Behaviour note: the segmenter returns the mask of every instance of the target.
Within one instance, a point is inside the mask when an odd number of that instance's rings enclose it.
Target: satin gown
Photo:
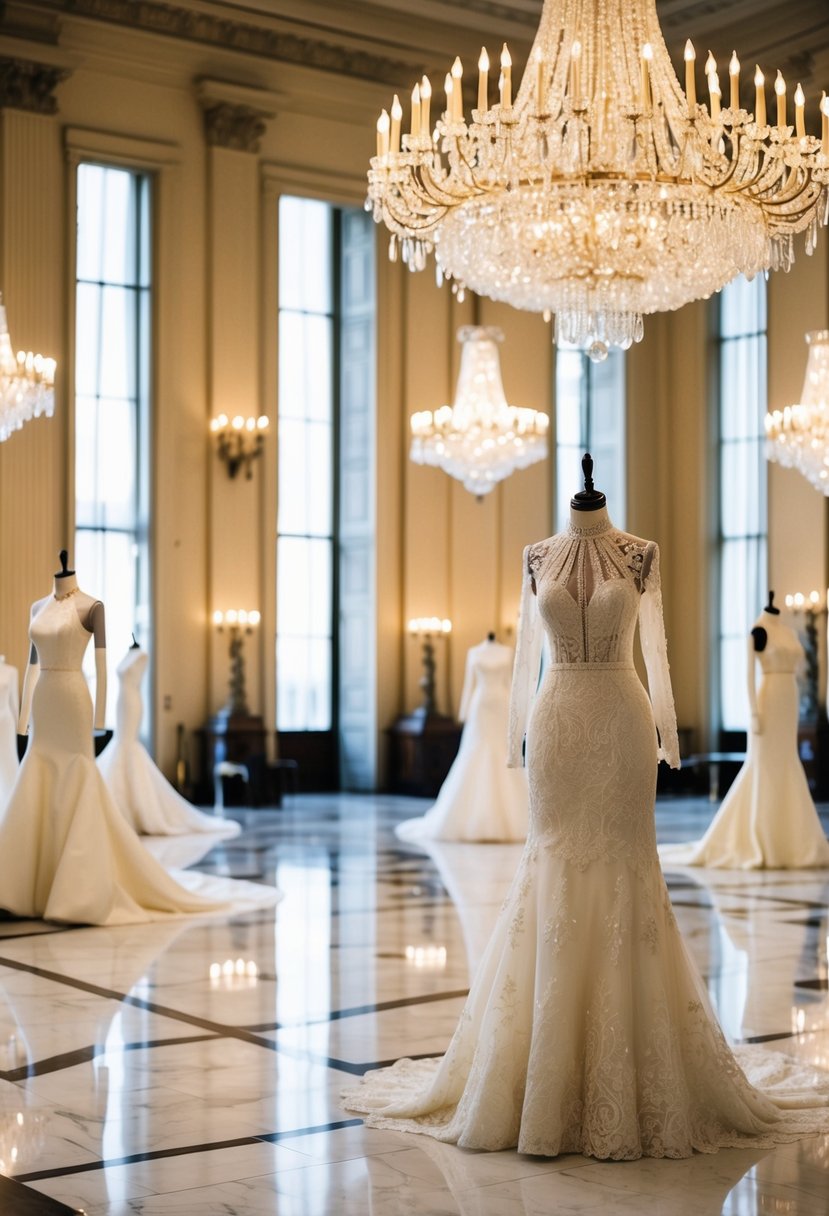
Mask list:
[[[470,842],[524,842],[528,826],[528,791],[524,770],[507,768],[507,727],[513,653],[510,647],[488,640],[472,648],[468,653],[460,716],[464,724],[459,751],[434,805],[423,817],[407,820],[398,825],[396,833],[401,839],[415,841],[427,839]]]
[[[695,843],[660,847],[660,855],[664,863],[730,869],[829,867],[829,846],[812,798],[798,751],[797,735],[799,706],[796,673],[804,658],[803,649],[795,631],[774,615],[764,612],[755,624],[767,630],[766,646],[754,656],[763,673],[756,700],[762,729],[758,735],[749,730],[747,758],[703,838]]]
[[[201,813],[176,792],[161,773],[139,739],[143,710],[141,684],[148,661],[148,654],[140,648],[130,648],[118,666],[119,690],[116,711],[116,725],[113,737],[98,760],[98,767],[118,808],[136,832],[157,836],[205,832],[233,836],[241,831],[237,822]]]
[[[110,925],[156,920],[173,915],[201,914],[274,903],[279,895],[274,888],[189,873],[181,876],[197,893],[179,884],[144,848],[115,805],[94,761],[92,702],[80,667],[91,636],[81,622],[71,595],[60,600],[50,597],[35,606],[29,634],[37,652],[41,670],[34,690],[29,745],[0,824],[0,907],[18,916],[81,924]]]
[[[11,792],[18,771],[17,735],[19,699],[18,670],[14,667],[0,660],[0,810]]]
[[[530,794],[530,831],[521,861],[448,1050],[440,1060],[402,1060],[390,1068],[367,1074],[359,1088],[344,1095],[347,1108],[368,1113],[370,1126],[421,1133],[468,1148],[552,1156],[572,1152],[613,1159],[690,1156],[694,1152],[792,1139],[829,1127],[825,1100],[809,1091],[813,1070],[779,1065],[759,1048],[742,1057],[765,1081],[776,1080],[774,1099],[750,1084],[723,1037],[705,989],[679,933],[657,857],[654,816],[657,755],[678,766],[677,738],[663,627],[657,546],[588,519],[586,523],[527,550],[511,711],[510,760],[518,764],[530,702],[527,754]],[[638,618],[651,700],[633,668],[633,642]],[[547,664],[539,691],[535,693],[541,635],[546,637]],[[810,1109],[784,1111],[790,1102]]]

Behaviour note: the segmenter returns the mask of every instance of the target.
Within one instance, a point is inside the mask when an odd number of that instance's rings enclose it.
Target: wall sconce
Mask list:
[[[435,671],[435,653],[432,637],[446,635],[451,632],[452,624],[450,619],[433,617],[427,618],[411,618],[408,623],[408,631],[410,635],[420,637],[422,641],[422,660],[423,672],[419,684],[423,692],[423,701],[421,712],[425,715],[435,714],[436,710]]]
[[[234,479],[241,468],[245,468],[245,479],[252,480],[252,467],[254,460],[262,454],[265,433],[269,424],[267,416],[244,418],[240,415],[235,415],[231,421],[227,415],[222,413],[210,421],[210,431],[216,436],[218,457],[226,463],[229,477]]]
[[[230,635],[229,655],[230,659],[230,671],[228,700],[222,712],[227,717],[242,716],[246,717],[250,716],[246,697],[243,637],[245,633],[250,634],[259,623],[261,619],[259,611],[237,610],[219,611],[213,612],[213,623],[220,633],[227,627]]]

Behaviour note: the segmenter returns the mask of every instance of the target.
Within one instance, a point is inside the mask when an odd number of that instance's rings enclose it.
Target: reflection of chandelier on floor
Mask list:
[[[0,295],[0,442],[4,441],[31,419],[43,415],[52,418],[54,411],[54,386],[56,361],[31,352],[19,352],[16,357],[13,352],[7,322],[5,306]]]
[[[804,382],[799,403],[768,413],[765,420],[767,458],[784,466],[796,469],[818,489],[829,497],[829,330],[806,333],[809,351]]]
[[[787,125],[786,84],[777,73],[775,124],[767,123],[764,77],[757,68],[753,114],[740,108],[738,59],[733,54],[729,65],[730,103],[724,108],[716,63],[710,53],[705,65],[710,105],[697,103],[694,49],[687,43],[685,92],[679,86],[659,27],[654,0],[547,0],[522,83],[513,102],[510,55],[502,51],[498,99],[492,105],[487,51],[479,59],[477,104],[468,122],[463,113],[462,66],[457,58],[445,82],[446,109],[431,131],[431,82],[425,77],[412,93],[411,133],[401,138],[402,108],[398,100],[378,120],[377,151],[368,174],[370,205],[392,233],[391,257],[399,244],[410,269],[421,269],[433,250],[440,272],[455,285],[527,310],[556,314],[555,338],[585,347],[599,360],[611,344],[626,348],[642,337],[642,314],[670,310],[712,294],[738,275],[792,264],[792,234],[807,229],[810,250],[823,217],[829,173],[829,102],[822,102],[823,142],[805,134],[803,89],[795,89],[794,127]]]
[[[461,362],[454,403],[431,411],[417,411],[411,418],[412,441],[410,455],[414,462],[439,467],[462,482],[465,488],[479,497],[489,493],[497,483],[514,472],[546,457],[549,418],[544,412],[508,405],[503,388],[497,343],[503,340],[503,332],[493,327],[467,326],[458,330],[457,336],[462,345]]]

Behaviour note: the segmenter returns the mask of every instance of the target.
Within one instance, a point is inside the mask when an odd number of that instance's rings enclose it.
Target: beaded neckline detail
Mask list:
[[[567,534],[577,538],[594,536],[611,531],[613,528],[613,524],[608,518],[603,521],[592,525],[580,526],[573,524],[572,519],[568,524],[566,530]]]
[[[79,592],[80,588],[76,585],[73,589],[60,595],[55,592],[52,594],[54,599],[59,602],[63,601],[75,595]]]

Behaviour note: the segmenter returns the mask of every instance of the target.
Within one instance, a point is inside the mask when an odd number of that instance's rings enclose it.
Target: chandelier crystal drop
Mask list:
[[[56,366],[55,360],[30,352],[18,352],[16,357],[13,352],[8,327],[5,306],[0,295],[0,442],[5,441],[26,422],[42,415],[52,418],[54,411],[54,386]]]
[[[409,455],[415,463],[439,467],[463,483],[464,487],[479,498],[490,492],[497,483],[516,471],[546,458],[549,418],[544,412],[508,405],[503,388],[497,343],[503,340],[503,333],[498,328],[469,326],[459,329],[457,336],[462,345],[461,361],[454,404],[414,413],[411,419],[412,441]]]
[[[767,459],[784,467],[797,469],[817,489],[829,497],[829,330],[807,332],[806,339],[809,349],[804,383],[799,403],[767,413],[765,421]]]
[[[643,336],[643,314],[673,310],[717,291],[738,275],[791,266],[794,234],[808,229],[807,252],[811,252],[829,200],[829,101],[821,101],[822,140],[805,134],[805,97],[799,84],[787,109],[786,81],[777,73],[773,124],[766,119],[765,77],[756,69],[754,112],[740,108],[740,65],[735,53],[728,64],[729,104],[724,107],[717,64],[710,52],[705,66],[709,104],[697,101],[695,48],[686,44],[684,92],[673,69],[657,18],[655,0],[545,0],[539,28],[521,84],[513,101],[511,57],[504,45],[499,76],[491,81],[486,50],[478,63],[477,107],[464,116],[460,59],[445,79],[445,105],[433,129],[431,119],[432,85],[425,76],[412,93],[410,132],[402,135],[403,110],[397,97],[377,123],[377,153],[371,160],[367,206],[392,232],[390,253],[418,271],[434,251],[440,278],[515,307],[555,315],[555,339],[579,345],[600,360],[611,345],[625,349]]]

